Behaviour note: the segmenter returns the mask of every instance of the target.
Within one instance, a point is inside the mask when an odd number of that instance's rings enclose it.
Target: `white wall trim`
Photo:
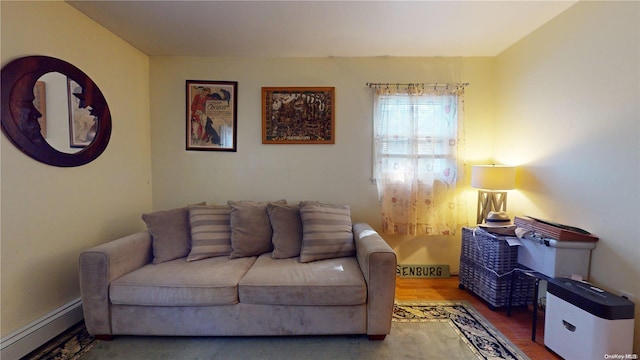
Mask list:
[[[52,311],[40,318],[5,336],[0,339],[0,358],[5,359],[18,359],[26,355],[69,328],[83,319],[81,298],[78,298]]]

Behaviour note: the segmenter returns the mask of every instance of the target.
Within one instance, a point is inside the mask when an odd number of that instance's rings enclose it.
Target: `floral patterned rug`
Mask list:
[[[415,301],[411,302],[397,301],[394,306],[393,315],[393,321],[398,322],[448,322],[477,356],[481,359],[503,359],[526,360],[530,359],[481,315],[466,301],[441,301],[435,302]]]

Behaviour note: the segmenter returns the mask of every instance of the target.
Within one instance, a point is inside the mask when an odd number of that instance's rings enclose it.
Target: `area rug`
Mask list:
[[[30,354],[22,359],[37,360],[72,360],[79,359],[81,355],[85,353],[95,346],[98,342],[87,332],[84,322],[80,322]]]
[[[370,341],[365,335],[335,336],[247,337],[168,337],[118,336],[112,341],[96,341],[87,333],[83,323],[77,325],[26,358],[32,360],[50,360],[155,359],[259,359],[263,360],[274,359],[426,359],[502,359],[529,360],[526,356],[465,301],[445,301],[433,302],[418,301],[414,302],[399,302],[395,303],[391,333],[382,341]]]
[[[455,330],[479,359],[529,359],[526,355],[512,343],[469,304],[465,301],[421,302],[396,302],[393,313],[393,322],[445,322]]]

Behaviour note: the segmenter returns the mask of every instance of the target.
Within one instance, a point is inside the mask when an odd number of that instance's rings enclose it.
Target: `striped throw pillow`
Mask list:
[[[350,256],[355,255],[355,244],[353,238],[350,208],[348,205],[340,205],[324,204],[312,201],[304,201],[300,203],[300,214],[302,223],[303,233],[302,243],[300,255],[300,261],[304,262]]]
[[[232,251],[231,244],[231,233],[230,220],[231,206],[220,205],[218,206],[193,206],[189,207],[189,218],[191,230],[191,249],[186,261],[194,261],[217,256],[229,255]]]

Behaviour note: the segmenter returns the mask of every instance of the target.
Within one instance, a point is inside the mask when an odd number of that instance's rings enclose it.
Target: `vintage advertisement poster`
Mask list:
[[[237,82],[221,81],[199,81],[187,80],[186,84],[187,104],[186,150],[236,151],[237,127]]]

